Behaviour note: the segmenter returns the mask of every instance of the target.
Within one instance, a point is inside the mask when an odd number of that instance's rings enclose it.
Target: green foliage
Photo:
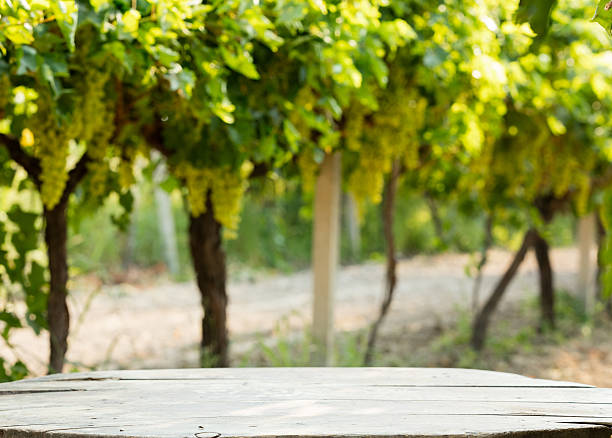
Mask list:
[[[68,250],[70,257],[70,264],[76,272],[95,272],[104,279],[108,270],[114,268],[113,264],[121,261],[121,248],[118,244],[121,240],[120,232],[112,223],[111,216],[120,209],[114,205],[113,199],[109,199],[95,214],[89,214],[77,221],[72,220],[68,242]],[[96,236],[95,240],[88,237]]]
[[[239,274],[250,269],[290,272],[307,268],[311,263],[312,219],[303,209],[306,202],[300,184],[266,181],[254,181],[244,200],[244,212],[236,237],[224,242],[232,273]],[[146,269],[164,263],[164,256],[157,215],[151,183],[143,180],[133,189],[139,203],[131,215],[130,227],[123,232],[113,224],[111,218],[121,210],[115,197],[110,198],[100,210],[81,219],[71,230],[69,241],[70,264],[74,273],[94,273],[107,282],[128,263]],[[461,252],[478,252],[483,238],[485,218],[482,211],[467,211],[454,201],[442,201],[437,204],[443,234],[438,235],[432,219],[432,213],[425,199],[408,184],[403,184],[397,198],[395,232],[398,252],[405,257],[417,254],[432,254],[446,251]],[[361,254],[356,258],[351,249],[347,227],[342,227],[341,248],[341,260],[343,264],[381,259],[384,251],[380,210],[376,205],[365,205],[360,222]],[[183,270],[178,279],[190,278],[189,249],[187,239],[188,215],[185,207],[173,192],[173,214],[175,222],[180,265]],[[495,229],[494,245],[513,250],[517,244],[515,237],[526,227],[527,218],[518,211],[512,215],[500,217],[499,224]],[[574,245],[575,220],[571,214],[559,215],[549,224],[542,228],[542,233],[553,247]]]
[[[130,214],[128,228],[122,229],[117,227],[113,218],[125,214],[117,197],[109,197],[102,207],[94,213],[83,217],[71,227],[68,242],[69,259],[74,273],[95,273],[104,281],[111,281],[113,275],[131,265],[142,268],[150,268],[165,262],[163,240],[158,238],[160,231],[152,184],[145,180],[140,182],[133,190],[138,199],[136,208]],[[176,280],[181,280],[189,277],[191,273],[187,240],[187,225],[188,220],[182,200],[174,198],[172,205],[172,211],[176,227],[178,251],[181,270]],[[90,236],[97,236],[93,240]]]
[[[600,279],[602,286],[602,298],[609,299],[612,297],[612,214],[612,190],[608,189],[602,193],[601,206],[599,212],[600,219],[605,231],[605,235],[599,249],[599,263],[601,267],[601,274]]]
[[[555,309],[563,326],[564,323],[570,326],[580,326],[592,323],[591,317],[588,313],[583,299],[565,290],[561,290],[556,293]]]
[[[545,36],[548,31],[551,24],[551,14],[557,4],[557,0],[520,0],[519,6],[515,15],[515,18],[518,23],[528,22],[532,30],[540,37]],[[592,21],[599,23],[608,33],[612,34],[612,16],[610,0],[597,0],[597,5],[593,16]],[[563,4],[561,8],[566,7],[568,4]]]
[[[552,9],[556,2],[556,0],[520,0],[519,7],[515,16],[516,21],[520,23],[524,22],[528,22],[534,32],[539,35],[543,35],[547,32],[550,25],[550,18],[552,11]]]
[[[0,187],[38,196],[28,209],[7,204],[0,218],[0,259],[7,298],[18,289],[29,306],[25,321],[38,331],[45,327],[46,274],[44,257],[33,257],[40,247],[41,214],[69,202],[71,221],[95,234],[96,219],[85,219],[111,196],[113,205],[103,208],[116,226],[126,230],[133,201],[134,163],[149,159],[152,148],[162,153],[172,175],[168,183],[182,190],[194,218],[211,208],[215,218],[236,241],[229,244],[230,255],[249,252],[258,235],[269,244],[247,261],[287,268],[306,258],[310,238],[305,203],[324,154],[343,150],[347,188],[360,200],[366,218],[364,253],[380,252],[380,226],[366,202],[380,203],[384,181],[394,164],[401,168],[408,200],[398,204],[400,249],[405,253],[445,248],[473,250],[479,246],[482,217],[490,214],[505,230],[534,225],[543,229],[559,211],[572,210],[579,214],[600,206],[606,224],[611,221],[599,190],[605,187],[612,153],[610,113],[612,98],[607,36],[587,21],[594,6],[589,0],[521,0],[517,2],[454,0],[438,3],[422,0],[394,1],[229,0],[203,4],[178,0],[148,1],[87,1],[43,0],[32,2],[0,0],[0,146]],[[238,232],[242,200],[254,176],[265,176],[276,198],[292,185],[278,203],[249,193],[247,231]],[[612,12],[605,1],[599,1],[594,20],[611,32]],[[1,322],[7,335],[19,319],[6,304]],[[121,256],[114,248],[91,251],[92,261]],[[136,249],[146,263],[160,249],[153,245]],[[135,218],[149,234],[153,229],[152,216]],[[90,243],[73,241],[72,251],[89,252]],[[180,214],[179,229],[186,227],[186,217]],[[420,201],[422,193],[430,203],[427,210]],[[299,184],[290,178],[301,172]],[[606,246],[602,260],[610,258]],[[270,205],[276,214],[265,214]]]
[[[37,214],[24,209],[18,200],[12,200],[0,196],[0,205],[7,211],[0,213],[0,269],[0,326],[2,341],[13,353],[17,360],[11,363],[0,357],[0,381],[15,380],[20,379],[28,374],[28,370],[14,349],[11,342],[11,336],[14,330],[29,326],[38,334],[47,327],[46,318],[46,275],[45,270],[40,262],[39,245],[39,231],[40,225]],[[25,312],[19,310],[17,302],[25,302]],[[6,190],[0,188],[0,194],[7,194]]]
[[[20,361],[18,361],[10,365],[7,364],[5,358],[0,358],[0,382],[4,382],[23,379],[30,373],[24,363]]]
[[[378,1],[320,3],[300,0],[263,3],[241,0],[203,4],[173,0],[157,2],[44,0],[37,3],[0,1],[0,67],[2,71],[0,102],[0,144],[7,149],[0,164],[3,170],[17,164],[29,174],[23,190],[37,190],[41,203],[29,214],[33,222],[44,210],[63,209],[73,193],[71,211],[78,221],[103,203],[104,198],[115,193],[122,209],[111,219],[121,228],[125,228],[133,200],[129,188],[134,181],[134,163],[152,147],[163,153],[185,189],[193,217],[212,207],[216,219],[230,232],[237,228],[241,199],[255,162],[271,170],[289,162],[303,145],[329,150],[339,138],[335,125],[353,95],[374,102],[371,87],[386,83],[386,69],[381,59],[413,36],[408,25],[400,20],[382,20]],[[7,216],[6,220],[23,226],[23,234],[15,233],[12,244],[23,254],[39,239],[23,217]],[[35,285],[22,275],[19,280],[33,291]],[[295,106],[295,96],[306,96],[305,105]]]
[[[466,311],[460,311],[456,321],[434,340],[432,348],[436,354],[450,358],[453,366],[471,368],[489,368],[491,361],[508,359],[519,353],[528,353],[537,352],[543,345],[560,344],[575,336],[587,336],[593,323],[586,315],[583,302],[577,297],[563,290],[557,290],[555,294],[556,300],[557,329],[553,331],[548,330],[541,334],[531,327],[523,324],[519,326],[515,323],[512,314],[516,312],[534,319],[539,318],[540,307],[538,298],[534,296],[521,302],[504,313],[504,318],[487,340],[487,354],[477,354],[470,346],[470,340],[472,332],[472,315]]]
[[[406,20],[415,33],[415,37],[386,60],[389,66],[389,81],[386,87],[377,91],[378,107],[373,107],[355,105],[347,114],[345,148],[357,157],[348,157],[353,166],[349,171],[349,187],[360,201],[380,202],[384,176],[390,172],[392,164],[395,160],[422,191],[447,192],[453,188],[442,185],[457,182],[448,179],[446,170],[461,173],[461,166],[474,157],[480,156],[485,143],[485,132],[495,133],[505,111],[504,98],[507,79],[502,65],[498,60],[500,48],[496,34],[497,24],[491,15],[492,10],[480,2],[447,2],[443,5],[415,2],[392,3],[386,12],[392,16]],[[455,161],[457,168],[449,163]]]
[[[582,304],[577,297],[563,290],[556,291],[557,303],[558,329],[540,334],[534,329],[522,323],[524,315],[534,319],[538,318],[539,304],[535,296],[508,307],[504,313],[504,319],[496,328],[488,340],[486,352],[478,354],[470,346],[472,314],[462,307],[447,315],[439,327],[424,335],[427,343],[420,336],[414,349],[397,349],[393,347],[399,343],[408,342],[403,332],[398,339],[380,339],[388,348],[384,355],[375,356],[374,366],[448,366],[466,368],[482,368],[489,369],[513,362],[516,356],[536,356],[542,353],[547,346],[559,345],[577,337],[588,337],[594,321],[586,318]],[[274,331],[261,336],[258,342],[249,351],[239,355],[239,366],[310,366],[310,341],[308,331],[304,333],[292,327],[291,321],[296,322],[294,315],[280,319]],[[335,366],[362,366],[365,338],[363,331],[339,332],[335,342]]]
[[[593,20],[598,23],[610,34],[612,34],[612,11],[611,9],[612,5],[609,0],[598,0],[597,6]]]
[[[244,367],[261,366],[288,367],[311,366],[312,336],[308,329],[302,329],[298,332],[291,329],[291,316],[285,316],[278,321],[272,333],[265,336],[261,335],[255,346],[238,361],[239,366]],[[333,361],[334,366],[345,367],[357,367],[363,365],[363,355],[366,339],[363,332],[342,332],[336,334],[334,342]]]
[[[227,248],[229,260],[244,266],[269,268],[284,271],[290,271],[306,268],[310,263],[310,250],[312,238],[312,219],[303,215],[300,211],[305,202],[301,188],[297,184],[289,183],[280,194],[276,191],[274,182],[262,182],[255,183],[245,200],[245,211],[236,239],[227,242]]]

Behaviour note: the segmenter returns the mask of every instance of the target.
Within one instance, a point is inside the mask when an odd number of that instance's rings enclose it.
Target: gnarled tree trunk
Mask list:
[[[554,293],[553,274],[549,254],[549,245],[541,235],[536,232],[533,243],[536,257],[539,269],[540,291],[540,301],[541,317],[538,329],[540,332],[546,327],[554,329],[555,325],[554,298]]]
[[[67,296],[68,267],[67,256],[67,209],[70,196],[88,172],[88,165],[91,159],[85,153],[69,173],[68,178],[59,202],[53,209],[45,208],[43,214],[45,222],[44,232],[47,249],[50,276],[49,293],[47,304],[47,318],[50,335],[50,352],[49,373],[62,372],[66,353],[70,319],[66,300]],[[21,146],[18,140],[0,133],[0,146],[6,147],[12,159],[26,170],[34,185],[40,190],[41,186],[41,166],[38,159],[28,154]]]
[[[364,359],[364,365],[370,365],[372,361],[374,349],[378,331],[389,310],[393,297],[397,281],[396,269],[397,261],[393,231],[395,203],[398,181],[400,174],[400,165],[396,160],[393,165],[390,177],[385,188],[382,209],[382,215],[386,248],[386,264],[385,293],[378,317],[372,326],[369,335],[367,347]]]
[[[69,313],[67,305],[67,288],[68,274],[67,251],[67,200],[62,200],[52,210],[44,209],[45,227],[44,233],[47,249],[50,277],[48,302],[47,307],[47,315],[50,337],[50,350],[49,373],[62,373],[64,360],[68,345],[67,341],[69,330]]]
[[[534,244],[537,234],[535,230],[531,229],[525,233],[522,244],[502,277],[497,284],[493,292],[481,310],[475,317],[472,329],[471,345],[476,350],[481,350],[484,345],[486,334],[491,317],[498,305],[503,295],[511,281],[516,274],[530,247]]]
[[[225,367],[229,365],[228,358],[228,336],[226,322],[227,295],[226,290],[226,257],[222,247],[221,224],[215,220],[210,194],[207,199],[207,208],[205,213],[196,217],[190,216],[189,234],[191,255],[204,313],[202,321],[201,360],[203,366]]]

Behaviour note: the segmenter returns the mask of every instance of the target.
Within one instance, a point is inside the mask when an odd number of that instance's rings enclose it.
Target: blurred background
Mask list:
[[[415,0],[248,1],[199,2],[103,1],[0,3],[0,381],[53,373],[105,369],[330,365],[480,368],[612,387],[612,121],[611,7],[606,1],[577,0],[539,1],[450,0],[443,3]]]
[[[433,203],[408,184],[401,185],[398,195],[395,230],[398,259],[398,283],[395,299],[380,331],[373,362],[375,366],[475,367],[515,372],[545,378],[572,380],[603,386],[612,386],[610,320],[600,303],[591,315],[586,310],[578,274],[580,267],[575,215],[560,215],[547,227],[556,282],[558,329],[538,334],[538,269],[534,254],[529,254],[511,285],[495,319],[487,349],[479,355],[469,346],[474,298],[482,304],[511,261],[525,225],[517,211],[513,223],[495,225],[486,263],[478,272],[487,219],[479,213],[465,214],[455,202]],[[159,203],[153,183],[142,181],[134,188],[136,203],[128,230],[122,233],[110,220],[118,206],[109,201],[100,212],[84,219],[70,235],[71,294],[68,300],[74,323],[69,341],[67,370],[199,367],[200,318],[202,312],[190,262],[186,231],[188,215],[179,191],[168,194],[170,203]],[[266,195],[264,187],[255,187],[245,196],[243,218],[236,238],[226,242],[229,265],[229,326],[232,366],[306,366],[310,364],[312,283],[311,261],[312,211],[296,182],[281,195]],[[379,206],[369,206],[359,218],[348,195],[344,195],[342,213],[341,262],[336,289],[334,365],[362,366],[369,327],[376,318],[384,292],[384,244]],[[34,374],[45,373],[47,339],[23,328],[12,335],[12,345]],[[169,231],[160,227],[167,214],[174,225]],[[166,242],[174,242],[175,249],[166,249]],[[11,358],[11,351],[4,348],[2,352]],[[359,231],[351,236],[352,226]]]

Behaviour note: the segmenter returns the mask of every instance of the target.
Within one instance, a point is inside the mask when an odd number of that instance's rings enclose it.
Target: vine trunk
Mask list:
[[[229,365],[228,353],[227,310],[226,275],[226,257],[222,247],[221,224],[215,220],[213,208],[209,195],[207,199],[207,205],[206,212],[196,217],[190,216],[189,234],[191,255],[197,283],[201,295],[201,299],[204,315],[202,321],[201,357],[201,366],[225,367]]]
[[[471,345],[477,351],[481,350],[484,344],[489,323],[491,318],[508,286],[516,274],[529,249],[533,245],[537,235],[536,230],[530,229],[526,233],[523,239],[521,246],[503,275],[496,285],[492,293],[485,304],[475,317],[472,328]]]
[[[555,325],[554,298],[553,272],[549,255],[549,246],[547,242],[541,235],[536,233],[533,244],[539,269],[540,295],[540,303],[541,315],[540,324],[538,328],[540,332],[546,327],[554,329]]]
[[[393,163],[392,170],[385,188],[382,209],[382,215],[386,248],[386,261],[385,294],[377,319],[372,326],[369,334],[367,347],[364,359],[364,365],[370,365],[372,361],[378,331],[388,312],[393,298],[397,282],[397,275],[396,271],[397,263],[397,259],[393,233],[395,202],[398,182],[401,171],[399,163],[397,161]]]
[[[67,260],[67,201],[63,200],[52,209],[45,209],[44,213],[45,223],[45,229],[44,233],[47,250],[50,276],[49,291],[47,306],[47,317],[49,326],[50,346],[49,373],[62,373],[68,344],[67,340],[69,331],[70,320],[67,302],[68,265]]]

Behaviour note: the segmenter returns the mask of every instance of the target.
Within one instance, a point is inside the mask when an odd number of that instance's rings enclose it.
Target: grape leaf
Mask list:
[[[608,34],[612,35],[612,2],[609,0],[599,0],[594,17],[593,15],[592,21],[598,23],[605,29]]]
[[[520,0],[519,7],[515,16],[515,21],[521,23],[528,22],[535,33],[541,36],[546,34],[550,25],[550,18],[552,9],[556,2],[556,0]]]

